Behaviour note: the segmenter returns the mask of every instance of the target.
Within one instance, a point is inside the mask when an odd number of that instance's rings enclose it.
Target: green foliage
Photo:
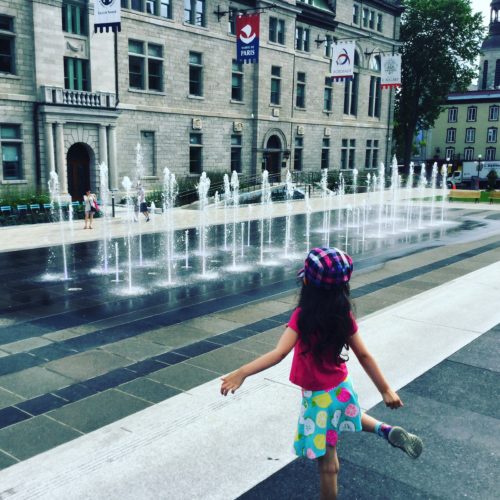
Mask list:
[[[46,203],[50,203],[50,195],[45,192],[39,192],[26,189],[13,189],[11,190],[6,190],[0,193],[0,205],[8,205],[12,207],[16,207],[18,205],[42,204]]]
[[[403,14],[400,35],[402,58],[402,86],[396,97],[395,124],[395,134],[398,146],[398,155],[403,157],[405,165],[409,163],[416,127],[426,129],[432,127],[439,115],[448,95],[452,91],[465,91],[476,74],[477,69],[474,64],[486,33],[480,12],[473,14],[469,0],[402,0],[405,10]]]
[[[488,191],[494,191],[496,186],[496,182],[498,177],[496,170],[492,169],[487,175]]]

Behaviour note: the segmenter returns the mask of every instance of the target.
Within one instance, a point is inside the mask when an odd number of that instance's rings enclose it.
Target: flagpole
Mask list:
[[[118,107],[119,103],[119,88],[118,65],[118,31],[116,28],[114,31],[114,49],[115,83],[115,107]]]

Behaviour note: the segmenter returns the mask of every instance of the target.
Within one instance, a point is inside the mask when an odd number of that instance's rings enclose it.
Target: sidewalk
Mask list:
[[[3,252],[60,245],[63,239],[60,223],[44,223],[42,224],[10,226],[0,227],[0,253]],[[63,223],[65,244],[69,244],[102,239],[106,227],[103,219],[95,219],[93,230],[83,230],[84,222],[80,220]],[[199,210],[187,208],[174,208],[172,218],[175,230],[179,230],[197,227],[199,223],[200,214]],[[147,223],[141,213],[138,221],[132,229],[135,234],[139,233],[146,234],[165,230],[166,223],[161,214],[157,213],[151,216],[151,221]],[[109,233],[111,238],[123,237],[127,235],[128,227],[125,210],[119,207],[116,218],[109,218]],[[236,218],[238,222],[250,220],[257,220],[262,216],[269,217],[268,206],[253,205],[250,210],[247,205],[239,207]],[[448,209],[455,209],[468,210],[480,212],[486,210],[500,212],[500,204],[478,204],[463,202],[447,203]],[[210,225],[224,224],[225,220],[223,209],[216,209],[212,204],[205,212]],[[355,195],[345,195],[343,206],[360,206],[367,197],[366,193]],[[272,217],[282,217],[287,215],[287,206],[285,202],[272,203]],[[292,214],[306,213],[305,200],[291,200]],[[312,213],[323,211],[325,207],[323,199],[317,197],[310,200]],[[378,194],[372,195],[370,203],[375,207],[379,203]],[[334,197],[332,207],[334,211],[337,207],[337,198]],[[400,203],[404,201],[406,193],[401,192]],[[231,207],[228,222],[234,220]],[[390,197],[390,191],[386,191],[384,194],[387,201]],[[431,206],[427,201],[424,206]]]
[[[222,398],[218,393],[219,379],[208,382],[43,454],[0,472],[0,480],[4,494],[16,499],[119,498],[231,499],[244,493],[293,460],[290,449],[300,391],[288,382],[289,357],[283,363],[250,379],[235,397]],[[483,379],[469,369],[468,376],[460,365],[442,373],[439,383],[430,381],[424,374],[445,359],[500,323],[500,310],[490,305],[500,303],[500,266],[498,262],[363,318],[360,322],[360,332],[396,390],[424,375],[408,389],[414,396],[404,390],[401,395],[412,402],[390,418],[420,431],[427,446],[420,460],[412,462],[375,442],[368,449],[390,455],[392,475],[427,497],[457,498],[459,494],[480,498],[493,498],[497,487],[495,457],[485,462],[487,454],[473,451],[483,443],[493,452],[498,435],[494,400],[492,383],[498,382],[498,370]],[[372,408],[381,398],[354,359],[349,364],[363,407]],[[387,471],[386,459],[369,465],[363,454],[364,439],[360,444],[351,435],[345,454],[352,464],[367,466],[374,471]],[[450,462],[443,442],[453,443],[464,450],[460,459]],[[443,419],[443,404],[458,404],[461,409],[470,407],[460,396],[465,389],[470,398],[471,410],[446,410],[447,419]],[[429,421],[424,398],[432,394],[436,399],[436,421]],[[473,354],[455,354],[453,359],[470,363]],[[269,498],[267,489],[261,490],[261,495],[250,494],[245,498]],[[467,478],[479,475],[473,485],[467,486]],[[470,464],[468,459],[482,457],[481,463]],[[446,470],[446,477],[434,473],[437,468]],[[452,383],[458,375],[463,378],[458,387]],[[481,492],[474,490],[474,484],[481,484]],[[483,388],[477,384],[480,380],[488,383]],[[400,494],[389,494],[390,498],[400,498]],[[451,393],[455,394],[453,402],[448,399]],[[284,490],[281,498],[290,498]],[[375,414],[388,413],[380,409]]]

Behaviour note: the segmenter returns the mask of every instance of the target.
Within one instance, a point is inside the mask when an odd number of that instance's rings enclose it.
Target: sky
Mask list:
[[[482,12],[483,14],[483,20],[486,27],[489,23],[490,10],[490,6],[491,0],[471,0],[471,2],[472,8],[474,12]]]

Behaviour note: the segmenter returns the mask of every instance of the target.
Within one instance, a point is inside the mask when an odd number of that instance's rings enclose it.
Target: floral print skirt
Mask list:
[[[295,437],[294,446],[295,453],[299,456],[303,456],[312,459],[325,455],[327,445],[336,446],[339,434],[344,431],[361,431],[361,410],[358,402],[358,398],[348,376],[340,385],[328,390],[312,391],[302,390],[302,398],[297,433]]]

